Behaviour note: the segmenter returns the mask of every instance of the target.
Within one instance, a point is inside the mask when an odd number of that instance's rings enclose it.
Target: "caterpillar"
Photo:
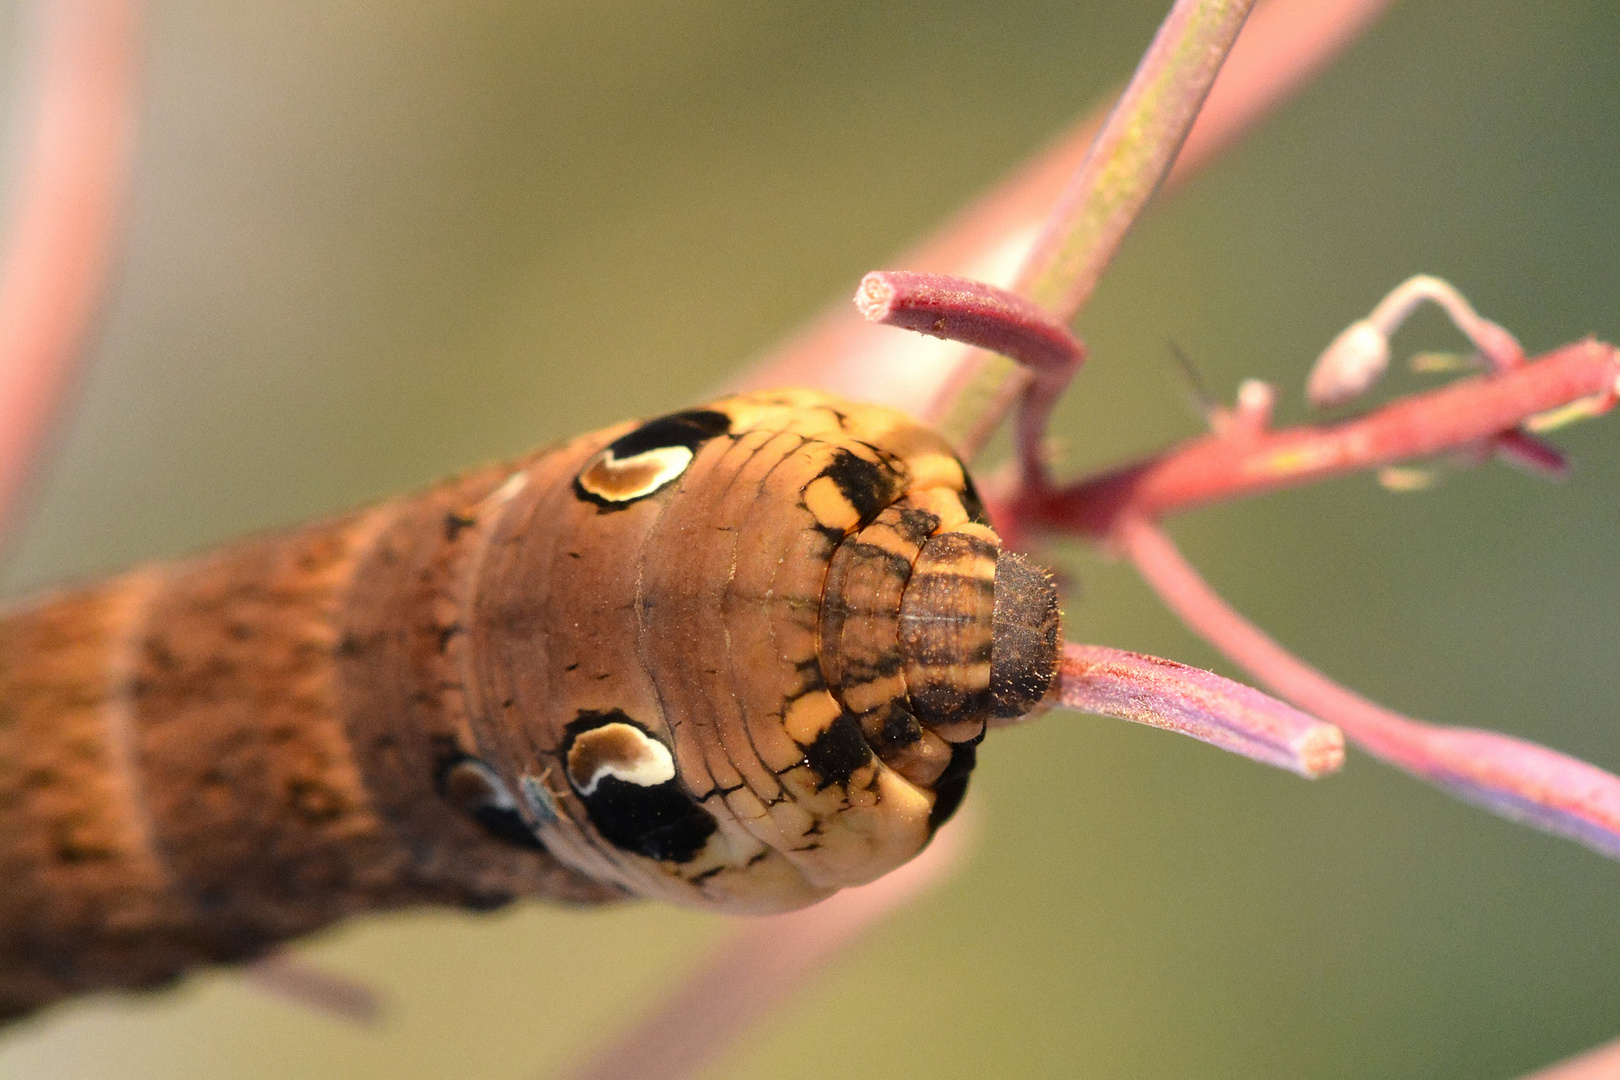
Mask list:
[[[918,853],[962,800],[987,723],[1040,709],[1052,683],[1062,636],[1056,593],[1045,573],[999,545],[964,467],[942,439],[898,412],[799,389],[737,396],[646,422],[621,424],[369,509],[27,602],[0,616],[0,1017],[14,1017],[80,991],[158,986],[199,965],[241,961],[354,913],[430,903],[489,909],[526,895],[582,905],[638,896],[743,914],[787,910],[879,876]]]

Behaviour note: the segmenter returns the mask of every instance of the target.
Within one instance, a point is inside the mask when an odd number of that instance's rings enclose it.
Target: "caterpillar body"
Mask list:
[[[76,992],[162,984],[196,965],[243,960],[353,913],[429,902],[491,908],[523,895],[589,904],[634,895],[735,912],[783,911],[879,876],[916,854],[962,799],[986,723],[1038,709],[1052,682],[1061,638],[1055,591],[1045,574],[999,546],[960,462],[940,438],[899,413],[805,390],[739,396],[644,423],[627,423],[369,509],[25,603],[0,616],[0,1016],[16,1016]]]

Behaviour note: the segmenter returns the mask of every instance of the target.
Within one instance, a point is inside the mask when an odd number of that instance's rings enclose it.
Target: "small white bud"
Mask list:
[[[1324,408],[1345,403],[1363,394],[1381,378],[1389,363],[1389,344],[1386,335],[1369,320],[1358,320],[1341,332],[1319,357],[1309,376],[1306,393],[1308,401],[1315,407]]]
[[[1236,399],[1237,407],[1246,413],[1262,416],[1269,419],[1275,399],[1275,391],[1270,384],[1258,379],[1249,378],[1243,380],[1239,386]]]

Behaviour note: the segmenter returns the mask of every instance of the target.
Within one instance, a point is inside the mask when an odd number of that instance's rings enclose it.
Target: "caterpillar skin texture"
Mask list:
[[[962,799],[986,721],[1036,709],[1053,679],[1060,635],[1055,591],[1045,575],[999,547],[959,462],[941,439],[898,413],[802,390],[740,396],[644,423],[631,422],[350,515],[39,599],[0,616],[0,1017],[18,1015],[74,992],[160,984],[199,964],[243,960],[352,913],[433,902],[489,908],[523,895],[587,904],[632,895],[733,912],[783,911],[878,877],[916,854]]]

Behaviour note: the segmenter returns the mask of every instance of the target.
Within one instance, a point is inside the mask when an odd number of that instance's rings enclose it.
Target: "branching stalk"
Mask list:
[[[1168,172],[1250,10],[1254,0],[1177,0],[1143,59],[1020,270],[1013,291],[1037,303],[1062,322],[1070,322],[1084,306],[1129,229]],[[986,354],[963,366],[932,411],[940,431],[967,457],[974,456],[1028,380],[1028,374],[1007,359]]]

